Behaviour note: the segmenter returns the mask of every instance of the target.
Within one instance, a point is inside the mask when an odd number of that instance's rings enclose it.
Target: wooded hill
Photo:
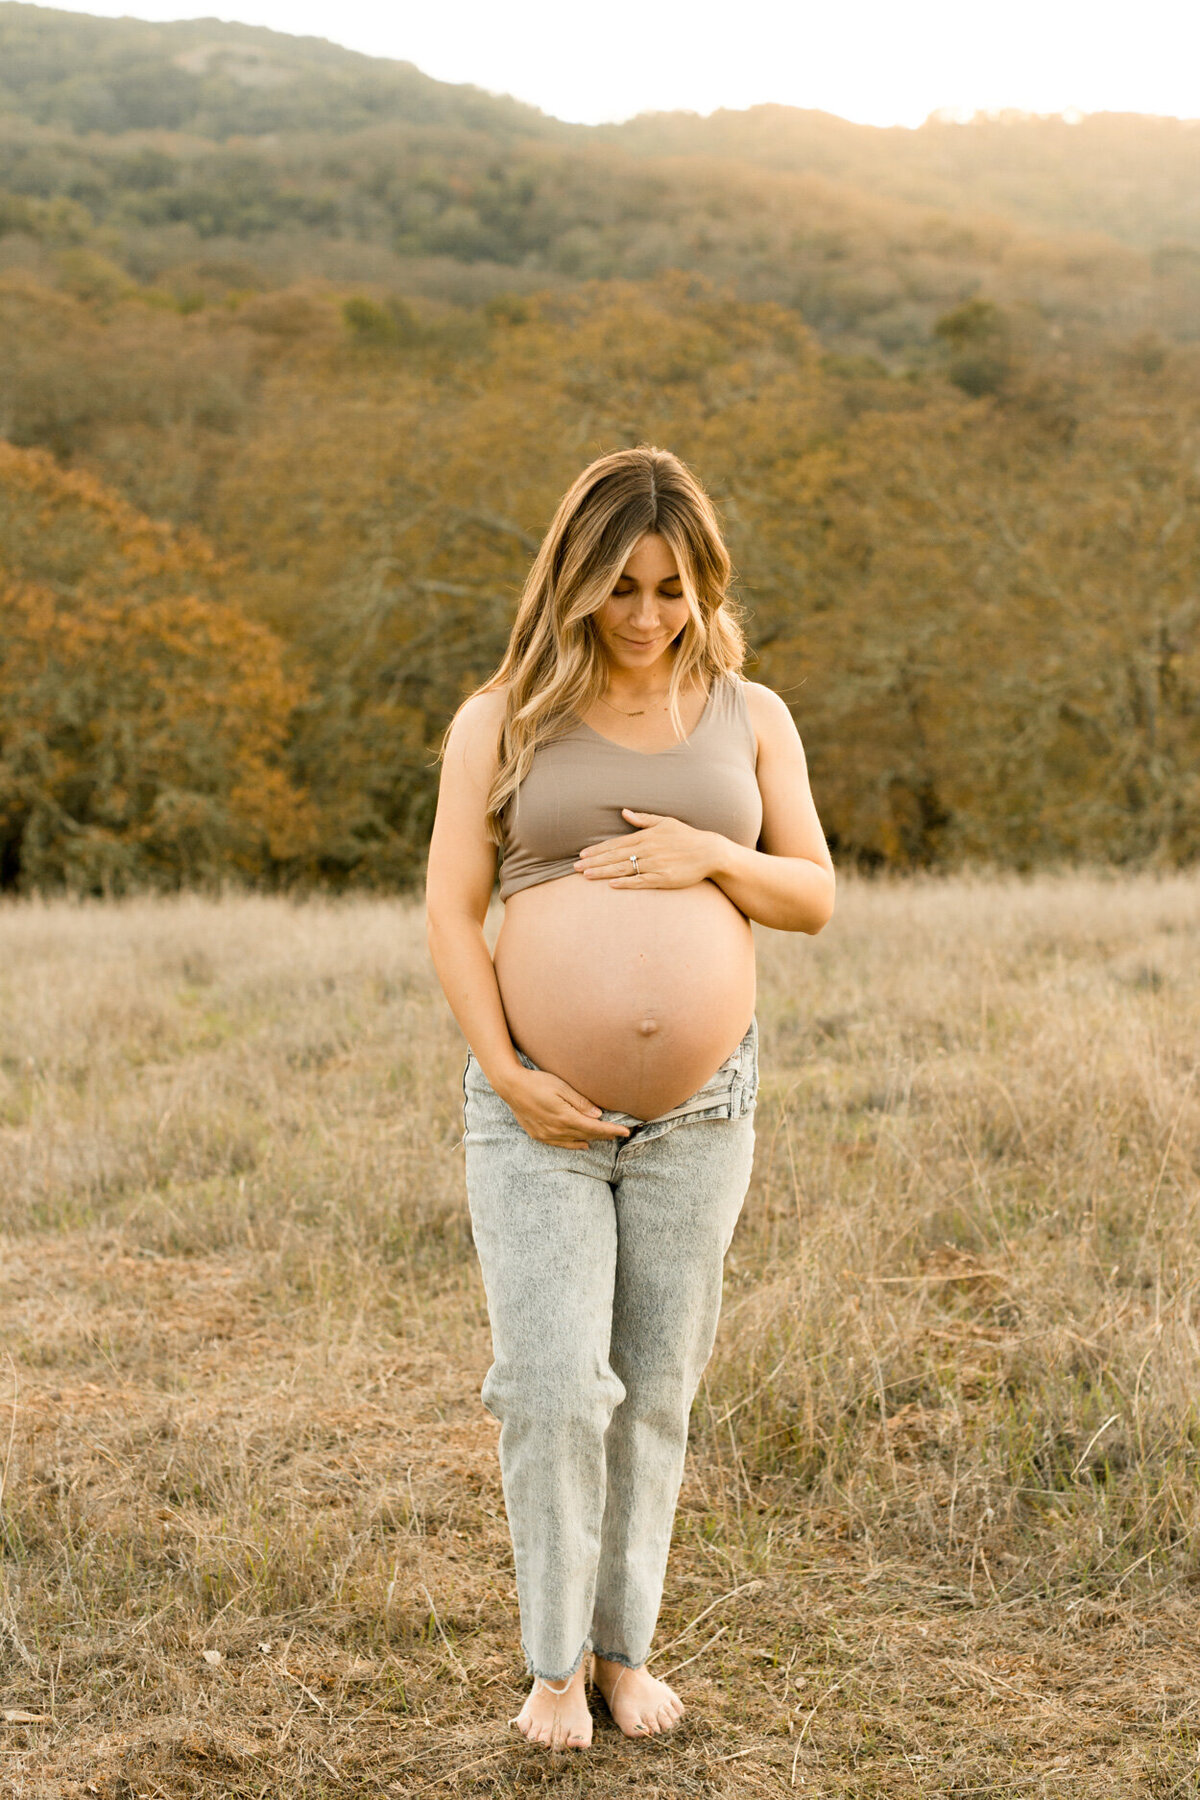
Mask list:
[[[4,0],[0,7],[0,232],[4,262],[86,245],[141,283],[162,283],[181,297],[314,277],[373,281],[470,305],[499,292],[620,276],[643,280],[671,267],[704,273],[740,296],[796,306],[828,342],[896,364],[922,358],[938,314],[977,292],[1082,322],[1192,336],[1200,313],[1200,128],[1180,121],[1100,116],[1080,122],[1020,117],[886,131],[780,106],[712,116],[653,115],[604,129],[565,125],[514,101],[430,80],[408,64],[371,59],[320,41],[206,20],[167,24],[102,20]]]
[[[726,520],[759,674],[788,697],[807,742],[820,806],[840,855],[869,867],[1080,860],[1179,863],[1200,853],[1200,358],[1191,128],[1167,120],[983,121],[895,135],[777,108],[590,130],[327,45],[208,21],[160,27],[0,4],[0,468],[0,887],[100,890],[240,875],[263,882],[398,885],[419,876],[436,787],[436,744],[457,701],[498,659],[523,573],[562,488],[600,450],[641,439],[670,445],[697,467]],[[1132,142],[1159,148],[1126,158],[1130,229],[1102,172]],[[1088,230],[1045,231],[1059,208]]]

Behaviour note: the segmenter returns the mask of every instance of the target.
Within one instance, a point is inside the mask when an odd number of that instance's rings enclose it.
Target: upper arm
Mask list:
[[[788,706],[775,692],[761,684],[746,682],[746,698],[751,721],[758,743],[757,778],[763,805],[763,821],[759,844],[766,853],[808,859],[832,871],[833,865],[811,793],[806,760],[800,737]]]
[[[438,802],[429,850],[426,887],[427,910],[431,918],[451,912],[465,912],[483,922],[496,879],[497,849],[486,830],[487,797],[497,768],[499,735],[504,711],[504,694],[498,690],[472,696],[458,711],[449,733],[440,780]]]

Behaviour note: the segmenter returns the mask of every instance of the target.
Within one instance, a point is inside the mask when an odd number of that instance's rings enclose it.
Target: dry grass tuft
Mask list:
[[[506,1729],[523,1689],[493,1422],[477,1397],[490,1349],[462,1188],[459,1040],[427,969],[416,910],[382,902],[199,901],[19,905],[0,910],[0,1796],[95,1796],[556,1795],[1153,1796],[1200,1795],[1200,1416],[1200,880],[1080,878],[846,885],[837,920],[818,942],[762,937],[763,1084],[755,1181],[730,1255],[721,1336],[698,1403],[660,1634],[659,1669],[678,1669],[689,1720],[671,1739],[631,1747],[602,1718],[592,1754],[547,1759]]]

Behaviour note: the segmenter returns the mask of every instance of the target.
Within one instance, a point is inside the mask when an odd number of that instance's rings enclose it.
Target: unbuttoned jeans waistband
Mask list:
[[[624,1143],[645,1142],[685,1121],[740,1118],[752,1111],[756,1103],[758,1084],[758,1030],[756,1018],[752,1018],[749,1028],[736,1049],[700,1089],[676,1107],[650,1121],[643,1121],[630,1114],[609,1109],[602,1110],[602,1119],[630,1126],[630,1136]],[[522,1065],[534,1071],[540,1067],[518,1049],[517,1056]],[[486,1083],[483,1072],[475,1062],[475,1078]],[[468,1052],[468,1070],[475,1059]]]

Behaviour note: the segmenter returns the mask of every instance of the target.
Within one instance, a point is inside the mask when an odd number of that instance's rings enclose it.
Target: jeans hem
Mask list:
[[[579,1669],[585,1656],[591,1647],[591,1640],[590,1636],[584,1640],[582,1648],[568,1670],[558,1673],[551,1673],[537,1668],[523,1640],[521,1645],[527,1674],[538,1679],[549,1682],[560,1683],[570,1679]]]
[[[605,1652],[593,1649],[593,1654],[603,1660],[616,1663],[631,1670],[641,1668],[645,1662],[645,1658],[635,1662],[631,1659],[617,1652]]]

